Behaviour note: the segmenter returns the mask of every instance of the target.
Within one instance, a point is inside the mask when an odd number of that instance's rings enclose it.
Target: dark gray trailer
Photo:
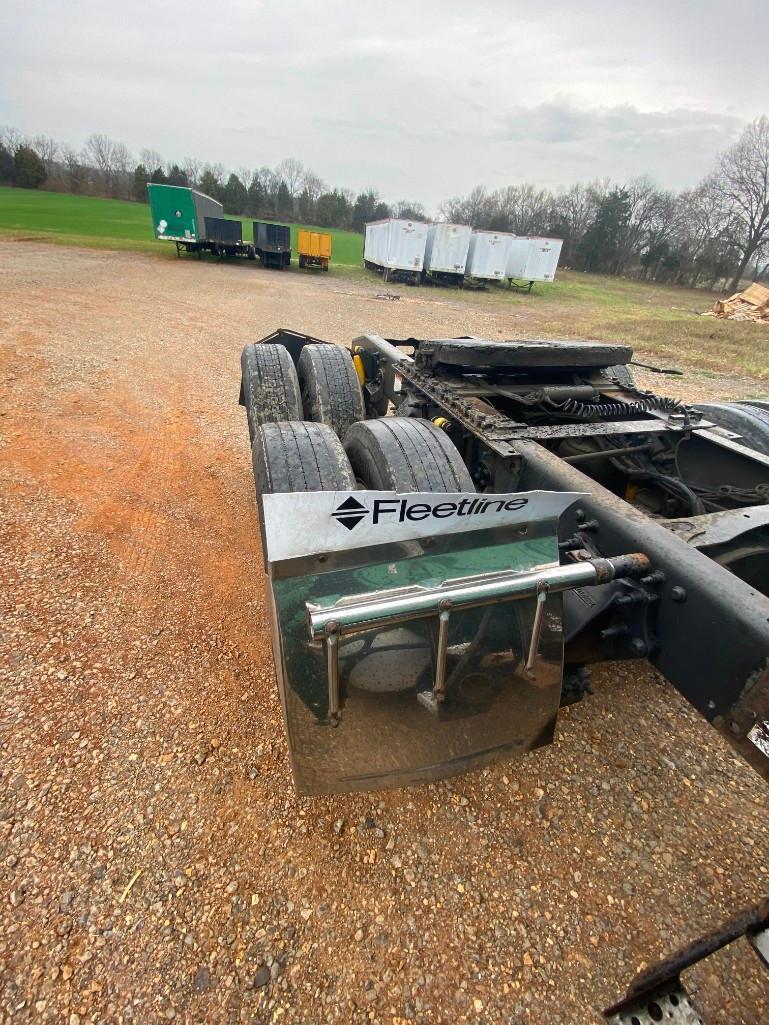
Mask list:
[[[256,221],[253,224],[253,235],[255,252],[262,262],[263,266],[281,269],[290,265],[291,253],[291,237],[290,226]]]
[[[216,255],[243,256],[254,259],[255,253],[253,245],[243,241],[243,230],[241,221],[227,218],[215,217],[205,217],[206,239],[209,250]]]

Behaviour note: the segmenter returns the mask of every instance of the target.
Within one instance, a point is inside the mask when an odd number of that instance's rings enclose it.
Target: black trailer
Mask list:
[[[219,256],[244,256],[251,259],[256,258],[253,244],[243,241],[243,230],[241,221],[220,217],[205,216],[205,242],[207,250]]]
[[[256,221],[253,224],[253,235],[255,252],[262,262],[263,266],[281,269],[290,265],[291,253],[291,239],[290,226]]]

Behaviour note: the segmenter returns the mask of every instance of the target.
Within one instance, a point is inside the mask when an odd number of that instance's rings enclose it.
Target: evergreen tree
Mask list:
[[[326,227],[346,227],[350,220],[351,206],[347,198],[337,190],[321,194],[317,201],[315,212],[315,220],[318,225]]]
[[[13,160],[13,184],[20,188],[37,189],[46,181],[46,175],[44,163],[31,147],[21,144],[16,150]]]
[[[177,164],[173,164],[169,170],[167,176],[167,182],[169,185],[185,187],[189,187],[189,180],[185,171],[180,168]]]
[[[278,217],[286,219],[291,219],[293,215],[293,201],[288,187],[284,181],[281,181],[277,193],[277,211]]]
[[[265,196],[261,181],[255,174],[247,191],[247,200],[245,209],[248,214],[253,217],[258,217],[261,215],[265,201]]]
[[[356,197],[352,212],[352,222],[354,230],[359,232],[363,232],[365,224],[371,221],[378,219],[376,211],[380,205],[378,193],[374,190],[369,190],[361,193]]]
[[[598,208],[595,219],[584,235],[580,249],[584,267],[587,271],[616,273],[622,243],[626,234],[630,218],[630,197],[626,188],[615,188],[605,196]]]
[[[147,189],[147,185],[151,179],[145,166],[141,163],[136,166],[133,175],[133,182],[132,191],[134,199],[138,202],[147,202],[148,198]]]
[[[222,202],[226,213],[233,214],[241,214],[245,211],[248,197],[247,190],[238,176],[234,173],[230,175],[222,193]]]
[[[14,161],[12,153],[0,142],[0,182],[5,183],[12,183],[14,175]]]
[[[209,169],[202,174],[200,181],[200,191],[212,198],[220,201],[221,188],[216,178]]]

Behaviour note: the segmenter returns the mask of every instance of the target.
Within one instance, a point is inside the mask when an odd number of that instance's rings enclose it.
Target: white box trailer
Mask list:
[[[516,280],[529,283],[529,292],[535,281],[553,282],[563,243],[560,238],[530,237],[514,239],[511,247],[506,270],[506,276],[510,282]]]
[[[401,219],[391,218],[365,224],[364,265],[368,268],[382,271],[384,280],[399,277],[416,282],[420,279],[423,268],[428,229],[429,225],[423,222]]]
[[[509,233],[480,230],[473,230],[470,240],[468,256],[465,273],[467,277],[481,281],[486,280],[502,281],[505,277],[508,261],[510,246],[515,237]]]
[[[425,272],[435,278],[447,278],[460,279],[464,276],[472,230],[471,226],[442,223],[436,223],[429,226],[428,230],[424,264]]]

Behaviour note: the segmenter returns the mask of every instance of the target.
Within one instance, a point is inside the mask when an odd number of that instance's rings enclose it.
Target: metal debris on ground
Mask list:
[[[709,316],[720,319],[769,323],[769,288],[755,282],[742,292],[738,292],[725,300],[716,300],[711,311],[706,312],[702,316]]]

